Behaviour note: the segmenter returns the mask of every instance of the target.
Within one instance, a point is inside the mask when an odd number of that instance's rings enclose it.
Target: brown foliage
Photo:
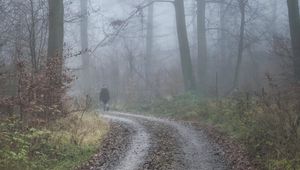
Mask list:
[[[20,110],[21,119],[27,123],[33,121],[28,119],[39,120],[44,119],[42,120],[48,121],[56,117],[64,114],[63,108],[62,110],[63,98],[65,95],[66,90],[72,79],[68,76],[67,71],[62,71],[57,69],[58,65],[62,64],[60,60],[53,58],[52,60],[48,61],[47,65],[43,67],[39,70],[32,70],[32,68],[26,66],[31,64],[29,64],[24,61],[19,61],[16,65],[16,69],[17,89],[17,95],[13,96],[0,96],[0,107],[13,107],[18,106]]]

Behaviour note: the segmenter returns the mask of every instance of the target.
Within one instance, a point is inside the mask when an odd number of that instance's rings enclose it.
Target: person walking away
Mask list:
[[[108,111],[109,109],[108,103],[110,99],[109,91],[108,88],[104,87],[103,87],[100,92],[100,101],[103,105],[104,111]]]

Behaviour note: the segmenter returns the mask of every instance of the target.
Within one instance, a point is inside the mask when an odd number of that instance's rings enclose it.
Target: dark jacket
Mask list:
[[[100,94],[100,101],[106,104],[106,102],[107,104],[110,99],[109,90],[106,88],[102,88]]]

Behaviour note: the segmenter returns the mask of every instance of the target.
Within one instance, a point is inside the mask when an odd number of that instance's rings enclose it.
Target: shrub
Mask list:
[[[286,89],[279,88],[271,84],[269,91],[263,90],[261,94],[251,96],[246,93],[241,93],[234,97],[229,97],[218,100],[211,100],[213,99],[204,100],[196,96],[190,94],[174,97],[170,99],[161,99],[151,105],[149,113],[170,116],[181,119],[197,121],[212,124],[230,136],[237,139],[247,147],[251,157],[262,164],[260,166],[270,169],[300,169],[300,140],[298,136],[300,135],[300,89],[299,85],[291,86]]]
[[[107,126],[94,114],[86,114],[81,121],[76,113],[58,120],[47,128],[35,129],[37,128],[23,128],[22,123],[15,118],[12,118],[1,120],[0,127],[0,169],[10,169],[19,170],[28,169],[32,170],[37,169],[71,169],[89,159],[96,151],[101,138],[107,130]]]
[[[50,137],[50,132],[48,131],[38,130],[33,128],[29,129],[25,129],[21,128],[20,122],[14,118],[10,118],[12,119],[2,120],[0,126],[1,141],[0,142],[0,169],[41,169],[43,166],[38,162],[33,160],[40,159],[45,159],[45,154],[50,150],[54,148],[47,142]]]

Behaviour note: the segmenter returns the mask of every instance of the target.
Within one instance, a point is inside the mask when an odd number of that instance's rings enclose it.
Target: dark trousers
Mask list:
[[[104,111],[109,111],[109,107],[108,102],[102,102],[102,106]]]

